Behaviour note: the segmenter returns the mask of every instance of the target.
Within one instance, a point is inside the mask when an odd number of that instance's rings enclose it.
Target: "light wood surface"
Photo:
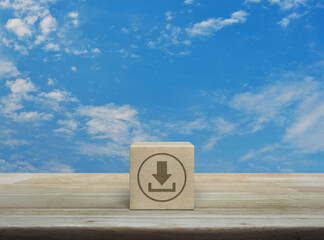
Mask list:
[[[129,183],[128,174],[0,174],[0,239],[36,239],[42,235],[41,239],[112,239],[116,238],[169,239],[188,239],[188,237],[206,239],[217,236],[217,239],[324,239],[324,174],[195,174],[195,210],[129,210]]]

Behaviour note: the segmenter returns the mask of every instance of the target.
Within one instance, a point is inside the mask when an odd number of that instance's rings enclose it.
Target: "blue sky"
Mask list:
[[[129,164],[128,154],[129,145],[135,141],[189,141],[195,145],[195,172],[324,172],[324,5],[321,1],[291,0],[201,1],[197,0],[141,1],[110,1],[0,0],[0,172],[128,172]]]

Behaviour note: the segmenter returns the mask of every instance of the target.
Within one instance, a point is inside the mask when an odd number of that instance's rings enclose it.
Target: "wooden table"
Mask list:
[[[195,196],[196,206],[195,210],[128,210],[129,198],[128,174],[0,174],[0,240],[9,239],[76,239],[80,240],[85,239],[247,239],[251,240],[286,239],[300,240],[305,239],[324,239],[324,174],[196,174],[196,192]]]

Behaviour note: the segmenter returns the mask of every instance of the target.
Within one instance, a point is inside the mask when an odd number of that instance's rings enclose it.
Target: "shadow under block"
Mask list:
[[[130,145],[130,209],[194,209],[194,146],[188,142],[137,142]]]

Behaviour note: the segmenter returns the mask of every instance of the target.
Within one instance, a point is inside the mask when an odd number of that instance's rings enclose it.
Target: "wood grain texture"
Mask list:
[[[129,187],[128,174],[0,174],[0,240],[7,239],[144,239],[269,239],[324,239],[324,174],[195,174],[195,210],[129,210]]]

